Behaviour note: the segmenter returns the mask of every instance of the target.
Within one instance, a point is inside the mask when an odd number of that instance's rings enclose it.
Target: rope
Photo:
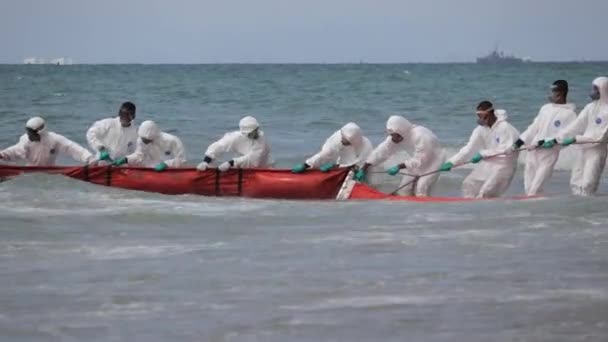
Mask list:
[[[419,178],[435,174],[441,172],[441,169],[437,170],[426,173],[419,175],[415,175],[403,174],[408,176],[415,177],[412,180],[404,185],[400,186],[390,194],[395,195],[402,189],[410,185],[415,182],[417,182]],[[539,146],[533,147],[522,147],[516,150],[503,152],[483,158],[484,159],[490,159],[504,155],[510,154],[511,153],[518,152],[526,150],[531,151],[536,150],[543,147]],[[595,144],[608,143],[605,141],[600,140],[592,142],[582,142],[580,143],[578,142],[572,143],[578,145],[591,144]],[[452,169],[460,167],[471,163],[471,161],[468,161],[453,165]],[[554,145],[558,147],[558,144]]]
[[[443,171],[440,169],[429,172],[420,175],[414,176],[414,179],[407,183],[399,187],[390,194],[395,195],[402,189],[408,186],[419,179],[419,178],[429,176]],[[513,153],[522,151],[527,149],[527,147],[523,147],[516,150],[503,152],[496,154],[483,158],[484,159],[490,159],[501,156]],[[471,163],[471,161],[468,161],[452,165],[452,169],[460,167]]]

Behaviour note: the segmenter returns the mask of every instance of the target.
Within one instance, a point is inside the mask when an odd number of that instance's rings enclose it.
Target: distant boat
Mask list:
[[[29,64],[27,65],[34,64],[44,64],[47,62],[43,59],[34,57],[28,57],[23,60],[23,64]]]
[[[476,60],[477,64],[505,64],[510,65],[521,64],[525,62],[529,62],[532,61],[528,58],[524,59],[516,57],[512,55],[507,55],[502,51],[496,49],[492,51],[487,55],[482,57],[478,57]]]
[[[23,60],[23,64],[32,65],[48,64],[57,65],[71,65],[73,64],[73,60],[71,58],[67,57],[62,57],[49,60],[42,58],[32,57],[28,57]]]
[[[68,57],[59,57],[61,58],[56,58],[52,60],[51,60],[50,64],[59,65],[72,65],[73,63],[72,59]]]

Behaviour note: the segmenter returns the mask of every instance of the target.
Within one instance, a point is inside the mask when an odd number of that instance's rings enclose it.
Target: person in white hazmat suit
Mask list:
[[[571,183],[573,194],[578,195],[587,196],[595,194],[598,188],[601,176],[605,166],[607,153],[607,147],[606,142],[608,130],[608,77],[599,77],[594,80],[592,84],[592,92],[590,96],[593,101],[586,106],[576,119],[560,133],[556,141],[563,146],[568,146],[574,143],[578,143],[581,153],[577,162],[573,168]],[[604,143],[594,143],[600,141]]]
[[[419,178],[415,177],[438,169],[445,160],[444,152],[436,136],[427,128],[412,124],[402,116],[393,115],[388,120],[386,125],[388,136],[381,144],[376,147],[362,168],[355,174],[355,181],[365,181],[368,168],[378,166],[398,153],[404,151],[411,156],[403,162],[390,168],[387,172],[393,176],[398,175],[401,169],[406,169],[409,175],[403,176],[399,191],[400,195],[430,196],[431,192],[439,177],[439,173]]]
[[[549,98],[550,102],[542,107],[538,115],[527,129],[521,135],[514,145],[512,150],[518,150],[524,145],[529,146],[524,173],[524,185],[527,196],[534,196],[542,193],[544,185],[550,178],[560,153],[560,148],[555,148],[551,149],[556,143],[554,138],[558,136],[558,132],[566,127],[576,119],[575,105],[567,103],[568,87],[568,83],[564,80],[558,80],[553,83],[551,90],[552,94]]]
[[[460,164],[471,158],[470,162],[476,165],[474,169],[465,179],[462,186],[463,196],[467,198],[486,198],[497,197],[503,194],[508,188],[516,171],[519,152],[513,151],[512,147],[519,136],[519,131],[507,122],[507,113],[503,110],[494,110],[491,102],[483,101],[477,106],[478,126],[473,131],[467,144],[457,153],[441,166],[441,171],[450,171],[455,165]]]
[[[87,150],[78,144],[56,133],[47,131],[45,120],[40,117],[33,117],[26,122],[26,134],[21,136],[18,143],[0,152],[0,159],[6,161],[17,161],[24,160],[27,166],[51,166],[55,165],[56,159],[59,154],[64,154],[81,163],[90,164],[96,161],[95,157]]]
[[[86,134],[87,141],[91,149],[96,152],[99,160],[106,162],[111,162],[127,156],[135,151],[138,136],[137,131],[137,126],[133,124],[136,114],[136,108],[134,104],[130,102],[125,102],[120,107],[118,117],[110,118],[95,122],[89,129]]]
[[[181,166],[186,163],[186,159],[184,147],[180,139],[173,135],[161,131],[154,121],[143,121],[138,130],[139,139],[137,142],[137,147],[134,153],[115,161],[112,165],[117,166],[128,164],[134,166],[153,167],[156,171],[161,172],[169,168],[176,168]]]
[[[225,134],[222,138],[209,146],[205,153],[204,160],[196,167],[200,171],[205,171],[215,160],[220,158],[226,153],[231,153],[237,155],[235,158],[225,161],[218,166],[218,169],[223,172],[227,171],[231,168],[261,168],[270,166],[271,162],[270,153],[270,147],[264,133],[260,128],[258,121],[253,116],[246,116],[239,121],[239,131],[230,132]]]
[[[310,168],[319,168],[321,172],[327,172],[336,166],[343,167],[355,165],[362,166],[365,162],[373,150],[373,146],[367,137],[364,136],[359,126],[352,122],[346,124],[339,130],[333,133],[326,141],[319,152],[305,161],[305,163],[297,165],[292,169],[292,173],[301,173]]]

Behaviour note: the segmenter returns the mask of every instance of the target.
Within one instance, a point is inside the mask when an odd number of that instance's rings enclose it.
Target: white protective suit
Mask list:
[[[238,157],[233,158],[235,168],[261,168],[270,166],[271,162],[270,153],[270,149],[263,131],[259,130],[259,124],[255,118],[249,116],[242,119],[239,124],[240,131],[226,133],[221,139],[210,145],[204,155],[214,160],[219,158],[226,153],[232,153],[238,155]],[[256,129],[258,129],[258,139],[250,139],[247,135]],[[204,170],[207,166],[205,162],[198,165],[198,170]]]
[[[549,103],[542,107],[538,115],[526,131],[521,134],[520,139],[528,146],[537,146],[538,142],[542,140],[549,140],[558,137],[559,131],[563,129],[576,120],[575,104],[564,104],[564,105]],[[528,151],[524,175],[524,183],[526,194],[532,196],[542,193],[544,184],[551,176],[555,165],[559,157],[560,149],[558,145],[551,149],[538,148]]]
[[[339,130],[333,133],[326,141],[322,147],[320,152],[306,160],[306,164],[312,168],[317,168],[326,163],[332,163],[337,164],[341,167],[355,165],[362,166],[366,161],[373,150],[373,146],[367,137],[363,136],[362,131],[359,126],[354,123],[348,123]],[[342,144],[342,136],[351,144],[347,146]]]
[[[103,146],[114,161],[115,160],[125,157],[135,151],[138,139],[137,126],[133,123],[128,127],[122,127],[119,117],[115,117],[102,120],[95,122],[89,129],[86,134],[87,141],[89,145],[94,151],[99,151]]]
[[[478,151],[484,158],[474,168],[472,172],[463,181],[462,189],[464,197],[471,198],[479,198],[498,197],[508,189],[517,168],[518,152],[512,152],[512,146],[519,136],[518,130],[507,122],[507,113],[503,110],[495,110],[497,120],[492,127],[479,126],[474,129],[467,144],[456,154],[447,160],[455,165],[466,161]],[[506,154],[491,158],[485,158],[502,153]]]
[[[94,162],[95,158],[90,152],[78,144],[68,139],[61,135],[51,132],[46,132],[45,127],[45,123],[42,118],[36,117],[27,121],[26,127],[31,129],[37,131],[40,136],[40,141],[35,142],[30,141],[27,134],[21,136],[18,143],[0,152],[1,159],[7,161],[14,161],[25,160],[27,166],[51,166],[55,165],[56,159],[59,154],[64,154],[81,163],[88,164]]]
[[[381,164],[389,158],[399,152],[404,151],[408,153],[410,157],[403,162],[406,166],[405,173],[412,175],[419,175],[439,169],[445,159],[444,152],[436,136],[428,129],[422,126],[413,125],[406,119],[400,116],[391,116],[387,122],[387,131],[390,133],[396,133],[402,136],[403,140],[399,143],[394,143],[389,135],[373,152],[367,162],[374,166]],[[414,177],[407,175],[402,178],[401,186],[409,183],[411,184],[399,190],[400,195],[430,196],[432,190],[439,177],[439,173],[433,174],[416,180]]]
[[[185,151],[181,140],[175,136],[161,131],[153,121],[144,121],[140,126],[138,130],[139,139],[137,141],[137,147],[134,153],[126,157],[129,165],[149,167],[154,167],[163,161],[168,167],[173,168],[179,167],[186,163]],[[143,143],[142,138],[153,141],[148,144]]]
[[[598,188],[601,175],[605,166],[607,153],[607,147],[605,143],[599,144],[593,144],[593,142],[600,141],[605,141],[608,128],[608,77],[600,77],[593,80],[593,85],[597,86],[600,92],[600,99],[587,105],[579,115],[576,120],[563,130],[560,134],[559,140],[569,137],[575,137],[577,143],[582,145],[575,147],[580,149],[581,154],[573,167],[571,182],[571,186],[573,194],[587,196],[595,194]]]

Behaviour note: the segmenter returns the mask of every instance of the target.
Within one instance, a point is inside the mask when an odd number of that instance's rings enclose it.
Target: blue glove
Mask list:
[[[106,150],[103,150],[99,152],[99,160],[102,161],[107,161],[112,162],[112,160],[109,154]]]
[[[454,166],[452,162],[446,162],[442,164],[440,168],[440,171],[445,172],[450,171],[453,167]]]
[[[113,166],[120,166],[128,163],[128,161],[126,157],[124,157],[117,160],[112,163]]]
[[[306,169],[306,164],[299,164],[292,168],[292,173],[299,174],[299,173],[303,173]]]
[[[154,168],[156,172],[161,172],[167,169],[168,167],[168,166],[165,162],[161,162]]]
[[[474,164],[479,163],[483,158],[482,156],[479,152],[475,154],[470,161],[470,162]]]
[[[321,165],[320,168],[319,168],[321,172],[325,173],[330,171],[335,165],[334,163],[328,163]]]
[[[562,146],[568,146],[576,142],[576,140],[573,136],[572,138],[565,138],[562,142]]]
[[[550,149],[554,147],[556,144],[556,140],[554,139],[550,139],[552,140],[545,140],[545,141],[542,146],[542,148],[546,149]]]
[[[387,173],[392,176],[394,176],[398,174],[401,169],[399,166],[400,165],[396,165],[387,170]]]
[[[364,170],[361,169],[356,172],[354,179],[359,182],[364,182],[366,177],[366,174]]]

